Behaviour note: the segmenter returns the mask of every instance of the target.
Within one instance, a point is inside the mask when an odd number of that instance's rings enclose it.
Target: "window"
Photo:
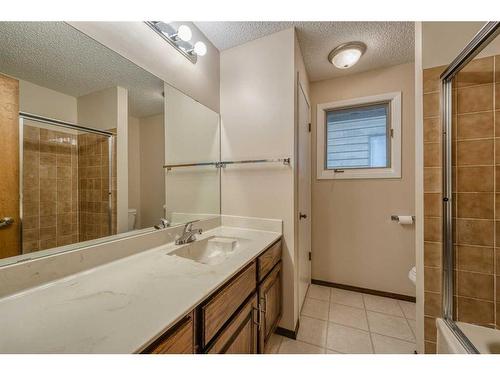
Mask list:
[[[318,143],[318,179],[331,178],[347,179],[352,178],[400,178],[401,174],[400,169],[400,119],[401,115],[400,102],[400,92],[318,105],[317,119]]]
[[[385,168],[389,166],[390,161],[388,157],[389,153],[388,147],[390,143],[387,138],[390,134],[389,123],[389,102],[385,103],[339,109],[328,110],[326,114],[326,169],[362,168]]]

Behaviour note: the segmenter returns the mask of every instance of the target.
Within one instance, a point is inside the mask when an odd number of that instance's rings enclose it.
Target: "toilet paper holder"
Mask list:
[[[399,221],[399,216],[401,215],[391,215],[391,220],[394,221]],[[411,216],[413,221],[415,221],[415,216],[411,215],[413,216]],[[402,215],[400,216],[404,216],[406,215]]]

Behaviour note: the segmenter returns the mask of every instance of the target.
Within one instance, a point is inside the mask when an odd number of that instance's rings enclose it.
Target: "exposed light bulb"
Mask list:
[[[204,56],[207,52],[207,48],[204,42],[199,41],[194,44],[194,52],[199,56]]]
[[[187,41],[191,40],[192,36],[192,32],[190,28],[186,25],[180,25],[177,31],[177,36],[182,40],[187,42]]]

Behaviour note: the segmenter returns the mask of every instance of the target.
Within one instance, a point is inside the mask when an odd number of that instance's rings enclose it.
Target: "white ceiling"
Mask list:
[[[414,22],[408,22],[195,22],[196,25],[220,51],[240,45],[252,40],[295,26],[297,31],[300,46],[310,81],[317,81],[360,72],[381,68],[414,61]],[[327,57],[330,51],[337,46],[350,41],[361,41],[367,45],[367,51],[358,64],[347,70],[338,69],[328,62]]]
[[[129,92],[129,112],[132,116],[141,117],[163,113],[163,81],[150,73],[137,66],[128,60],[63,22],[0,22],[0,71],[11,76],[76,97],[116,86],[127,88]]]

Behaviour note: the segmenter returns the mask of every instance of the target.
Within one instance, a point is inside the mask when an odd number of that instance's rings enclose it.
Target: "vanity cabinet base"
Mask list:
[[[264,353],[267,342],[277,326],[282,313],[282,299],[281,240],[278,240],[230,280],[213,293],[190,313],[151,344],[141,353],[150,354],[191,354],[195,353],[222,354],[249,354]]]

